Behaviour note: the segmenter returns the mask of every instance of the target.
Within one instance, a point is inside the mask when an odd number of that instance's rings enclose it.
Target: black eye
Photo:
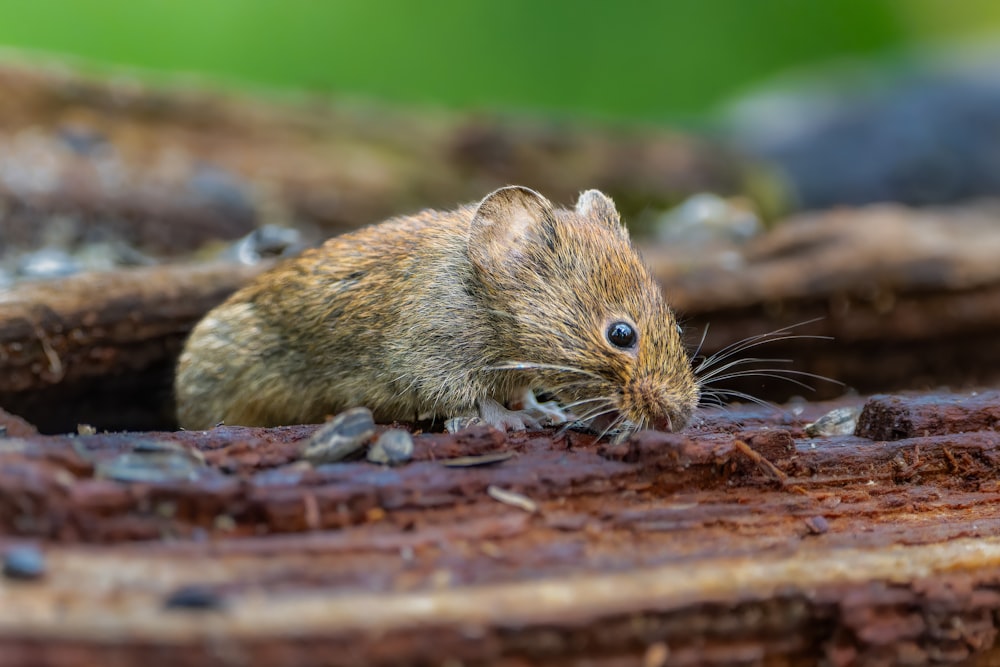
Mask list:
[[[607,338],[610,343],[617,347],[625,349],[631,347],[634,343],[636,339],[636,334],[632,326],[624,322],[615,322],[608,327],[607,334]]]

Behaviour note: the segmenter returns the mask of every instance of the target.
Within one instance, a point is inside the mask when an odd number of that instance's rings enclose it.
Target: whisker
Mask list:
[[[612,406],[608,409],[601,411],[606,406],[597,406],[587,413],[579,417],[577,421],[584,422],[593,420],[601,416],[617,411],[617,407]]]
[[[603,439],[609,432],[617,428],[625,419],[623,415],[621,415],[611,423],[597,438],[598,441]]]
[[[765,333],[747,337],[731,344],[719,350],[715,353],[706,358],[711,359],[716,358],[720,359],[729,357],[751,347],[773,340],[782,340],[798,338],[812,338],[829,339],[832,337],[815,334],[795,334],[790,332],[790,327],[784,328]]]
[[[746,400],[761,406],[776,410],[780,410],[777,406],[769,402],[741,391],[733,390],[716,390],[712,393],[715,397],[728,396],[739,398]]]
[[[739,347],[726,348],[702,360],[695,369],[696,374],[702,372],[738,353],[766,344],[792,340],[810,339],[815,340],[834,340],[831,336],[800,334],[776,336],[766,335],[752,337],[740,342]]]
[[[556,393],[577,387],[585,387],[593,383],[588,379],[582,379],[551,386],[540,388],[543,392],[550,393]]]
[[[713,382],[720,382],[725,380],[743,377],[753,377],[757,376],[774,378],[786,381],[814,390],[811,386],[786,376],[793,375],[825,381],[843,386],[844,383],[829,377],[813,373],[791,369],[769,368],[763,368],[759,369],[746,369],[713,378]]]
[[[719,382],[732,379],[744,377],[756,377],[777,379],[785,381],[811,391],[815,391],[814,387],[798,380],[773,373],[745,371],[729,374],[716,378],[715,381]]]
[[[575,418],[566,422],[558,433],[563,433],[575,425],[587,425],[589,428],[589,422],[605,414],[614,412],[618,409],[609,398],[602,397],[598,399],[589,399],[594,401],[603,399],[605,402],[588,408],[587,411],[579,415],[574,415]],[[570,409],[567,405],[565,409]]]
[[[567,423],[560,429],[559,434],[563,433],[573,426],[583,424],[589,429],[591,425],[590,422],[606,414],[615,412],[618,408],[613,408],[599,412],[593,412],[588,414],[573,421]],[[612,422],[611,427],[613,427],[616,422]],[[618,421],[624,417],[619,416]]]
[[[701,338],[697,347],[693,354],[691,356],[692,359],[697,358],[701,351],[707,336],[709,329],[710,324],[706,322]]]
[[[707,409],[719,409],[727,413],[730,412],[728,405],[720,399],[716,397],[711,397],[711,400],[701,401],[696,408],[702,410]]]
[[[560,407],[567,410],[580,405],[587,403],[595,402],[599,401],[603,401],[607,404],[613,403],[611,399],[606,397],[598,397],[596,398],[584,399],[572,402]]]
[[[595,373],[574,367],[552,364],[516,361],[511,361],[504,363],[486,367],[485,370],[510,370],[514,371],[535,370],[552,370],[580,374],[600,380],[604,379]]]
[[[621,443],[631,435],[645,428],[645,418],[643,417],[638,423],[625,425],[623,427],[613,438],[612,443],[616,445]]]
[[[707,400],[699,400],[698,408],[705,408],[709,407],[721,409],[729,413],[728,405],[719,397],[713,395],[702,397]]]
[[[743,345],[765,338],[782,333],[785,329],[780,329],[774,331],[756,335],[745,338],[730,344],[717,351],[716,353],[705,358],[702,362],[717,358],[726,358],[722,355],[728,355],[730,351],[735,352]]]
[[[696,375],[698,379],[704,382],[713,378],[718,374],[737,366],[753,363],[792,363],[792,359],[771,358],[747,357],[730,361],[708,373],[701,375]]]
[[[790,325],[768,332],[748,337],[730,344],[703,360],[702,364],[708,363],[714,360],[722,360],[741,351],[769,341],[787,340],[794,338],[813,338],[829,340],[833,337],[802,334],[784,336],[795,328],[821,321],[825,317],[818,317]]]

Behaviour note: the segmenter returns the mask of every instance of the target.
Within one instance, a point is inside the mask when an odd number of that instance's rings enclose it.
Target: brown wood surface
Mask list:
[[[244,665],[317,664],[566,664],[805,665],[958,664],[994,650],[1000,604],[999,438],[994,428],[1000,392],[975,395],[869,399],[861,420],[870,424],[919,423],[931,403],[939,406],[937,426],[929,436],[897,431],[898,440],[874,440],[854,436],[806,437],[802,426],[836,404],[811,404],[802,411],[753,409],[705,413],[686,434],[644,433],[616,446],[579,433],[510,435],[482,428],[456,435],[417,435],[414,461],[397,469],[356,462],[310,468],[296,461],[311,426],[262,429],[223,427],[204,432],[6,438],[0,449],[0,550],[16,543],[39,544],[47,556],[47,574],[36,582],[0,581],[0,664],[201,664],[208,659]],[[502,451],[516,456],[493,466],[459,469],[442,466],[443,459]],[[140,483],[101,478],[109,463],[127,463],[151,477]],[[538,507],[533,513],[495,500],[489,487],[522,494]],[[211,609],[172,608],[167,601],[192,592]],[[178,460],[193,462],[187,479],[176,478]]]
[[[597,187],[611,193],[631,219],[652,206],[666,206],[702,190],[736,194],[745,189],[746,161],[716,143],[652,126],[625,128],[607,124],[507,115],[390,108],[376,103],[340,102],[327,98],[265,101],[256,97],[180,87],[146,85],[126,75],[110,81],[65,70],[20,67],[0,63],[0,199],[0,246],[37,246],[45,236],[43,222],[57,217],[76,226],[78,238],[98,230],[156,254],[182,254],[210,240],[239,238],[261,223],[298,224],[320,237],[426,207],[448,208],[479,199],[495,188],[514,183],[529,184],[557,202],[574,202],[582,189]]]
[[[298,459],[315,426],[172,432],[171,371],[184,336],[198,318],[261,268],[195,264],[115,271],[14,287],[0,294],[0,553],[32,545],[46,556],[45,574],[33,582],[0,575],[0,667],[11,665],[523,665],[992,665],[1000,663],[1000,498],[998,417],[1000,370],[1000,235],[990,206],[918,211],[884,206],[791,218],[745,244],[647,245],[643,249],[696,346],[708,323],[702,354],[801,321],[792,333],[834,338],[774,340],[752,354],[795,360],[791,368],[833,377],[865,393],[907,389],[904,393],[703,412],[684,434],[643,433],[616,445],[573,431],[507,435],[481,428],[456,434],[418,433],[413,462],[391,469],[360,461],[313,467]],[[262,222],[300,222],[314,237],[429,205],[450,207],[508,182],[524,182],[565,203],[584,187],[606,188],[631,215],[701,189],[739,191],[741,165],[710,146],[666,133],[445,114],[411,116],[346,105],[292,106],[0,68],[0,183],[0,254],[38,246],[54,219],[82,239],[96,230],[158,255],[185,255],[209,239],[238,237]],[[809,437],[804,426],[832,409],[865,406],[855,435]],[[512,457],[488,466],[452,469],[443,459],[499,453]],[[795,391],[758,378],[737,388],[778,399]],[[78,423],[133,432],[70,436],[35,432],[74,432]],[[813,400],[842,393],[841,386],[817,382]],[[948,393],[940,386],[980,386],[977,392]]]
[[[705,332],[701,353],[712,354],[734,342],[794,324],[791,334],[832,338],[778,340],[753,350],[765,358],[792,359],[791,369],[836,379],[843,385],[809,380],[815,392],[781,381],[752,379],[732,386],[754,395],[781,401],[799,393],[810,399],[837,397],[847,387],[862,392],[985,385],[1000,382],[1000,261],[1000,232],[989,209],[959,209],[931,212],[880,206],[790,219],[745,245],[699,248],[647,245],[642,249],[683,321],[689,345],[694,349]],[[174,424],[170,392],[173,366],[185,335],[202,314],[261,269],[222,265],[194,268],[187,265],[78,276],[59,281],[18,285],[0,298],[0,406],[25,417],[47,432],[71,430],[81,421],[105,428],[170,428]],[[719,261],[722,256],[740,258],[735,269]]]
[[[52,430],[71,431],[81,421],[125,427],[161,422],[173,420],[170,394],[172,367],[188,332],[203,315],[262,268],[228,264],[181,265],[89,273],[62,280],[24,283],[0,295],[0,405]]]
[[[651,245],[643,249],[671,303],[682,314],[692,348],[707,329],[702,349],[709,355],[734,342],[792,324],[807,322],[788,333],[832,337],[830,341],[801,339],[773,342],[754,351],[763,357],[792,359],[796,369],[834,378],[863,393],[891,390],[973,386],[1000,382],[1000,261],[1000,228],[996,223],[998,209],[991,205],[934,210],[882,205],[792,217],[743,245],[691,248]],[[818,398],[836,396],[842,389],[830,383],[815,382],[816,394],[778,383],[746,382],[741,389],[780,400],[795,394]]]

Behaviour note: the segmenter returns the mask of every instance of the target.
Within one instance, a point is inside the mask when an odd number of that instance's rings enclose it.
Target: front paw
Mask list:
[[[534,391],[530,389],[526,389],[523,394],[521,399],[525,412],[529,412],[537,415],[549,425],[554,425],[563,424],[577,419],[572,413],[562,409],[557,401],[552,401],[540,402],[535,395]]]
[[[513,431],[518,432],[528,430],[540,430],[542,427],[538,419],[525,411],[511,411],[492,399],[485,399],[479,402],[479,417],[481,421],[503,431]]]

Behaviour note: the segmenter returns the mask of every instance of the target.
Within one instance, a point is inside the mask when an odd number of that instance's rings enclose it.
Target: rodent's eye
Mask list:
[[[635,343],[636,337],[636,333],[632,326],[624,322],[615,322],[610,325],[607,331],[607,339],[613,345],[619,348],[625,349],[629,348]]]

